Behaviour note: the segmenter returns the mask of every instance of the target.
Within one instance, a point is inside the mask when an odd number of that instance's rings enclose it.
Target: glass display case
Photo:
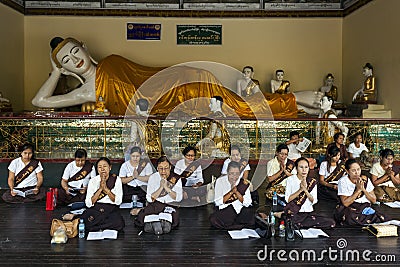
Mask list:
[[[89,158],[97,158],[101,156],[107,156],[113,159],[123,159],[126,148],[129,143],[129,135],[123,134],[129,128],[124,117],[51,117],[47,118],[35,117],[3,117],[0,121],[1,126],[0,135],[0,158],[14,158],[18,156],[18,147],[24,143],[29,142],[35,145],[38,158],[49,159],[71,159],[76,149],[81,147],[87,149]],[[289,133],[294,130],[299,131],[301,135],[313,141],[304,154],[308,157],[316,158],[325,153],[324,148],[327,144],[315,144],[316,125],[319,119],[261,120],[244,120],[225,118],[216,122],[205,118],[191,119],[184,121],[177,119],[151,118],[152,123],[147,123],[146,130],[152,133],[151,138],[159,145],[153,146],[151,151],[147,151],[150,158],[158,158],[163,152],[174,159],[180,158],[182,149],[188,145],[199,147],[199,156],[204,157],[206,152],[200,149],[199,145],[203,139],[210,137],[211,123],[216,123],[219,131],[225,132],[229,138],[221,150],[229,148],[229,144],[238,144],[244,148],[243,153],[251,159],[272,159],[277,144],[285,142],[289,137]],[[400,120],[340,119],[349,129],[349,135],[345,143],[349,144],[356,132],[361,132],[364,138],[364,142],[373,154],[377,156],[380,149],[387,148],[394,150],[397,160],[399,160],[400,150]],[[215,153],[213,157],[222,158],[227,155]]]

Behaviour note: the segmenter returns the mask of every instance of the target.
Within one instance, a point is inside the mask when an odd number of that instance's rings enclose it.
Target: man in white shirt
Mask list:
[[[215,204],[217,209],[210,217],[210,222],[213,227],[220,229],[226,229],[231,230],[254,227],[255,222],[254,213],[250,207],[252,202],[250,192],[250,182],[244,179],[240,179],[240,167],[239,163],[233,161],[228,164],[228,175],[220,177],[216,180],[215,193]]]

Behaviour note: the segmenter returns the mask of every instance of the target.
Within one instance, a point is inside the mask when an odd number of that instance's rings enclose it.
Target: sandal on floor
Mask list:
[[[67,214],[62,215],[62,220],[69,221],[73,220],[75,216],[75,215],[71,213],[67,213]]]
[[[131,208],[130,215],[135,216],[137,216],[140,211],[142,208],[133,208],[132,210]]]

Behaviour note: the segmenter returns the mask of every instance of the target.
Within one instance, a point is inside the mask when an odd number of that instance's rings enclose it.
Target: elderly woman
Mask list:
[[[148,204],[145,208],[141,210],[135,220],[135,224],[140,227],[144,227],[144,231],[159,235],[169,233],[171,230],[179,225],[179,219],[178,208],[172,205],[182,200],[182,182],[171,170],[171,164],[166,156],[162,156],[157,161],[157,172],[152,174],[149,178],[146,197]]]
[[[122,202],[122,197],[123,195],[121,179],[115,174],[110,174],[111,168],[111,163],[109,159],[105,157],[100,157],[96,163],[96,167],[98,175],[93,178],[89,181],[85,202],[87,209],[79,217],[84,220],[86,232],[108,229],[120,231],[125,227],[125,222],[119,211],[119,206]],[[76,216],[72,214],[65,214],[62,219],[71,220]]]
[[[8,168],[9,172],[8,179],[8,184],[10,189],[5,192],[2,197],[5,202],[12,203],[33,202],[42,199],[45,195],[45,191],[43,187],[41,187],[43,182],[43,168],[39,160],[35,159],[33,146],[29,144],[22,145],[21,156],[11,162]]]

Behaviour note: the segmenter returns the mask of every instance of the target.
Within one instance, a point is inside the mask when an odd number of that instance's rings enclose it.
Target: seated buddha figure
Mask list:
[[[325,94],[323,95],[330,97],[335,101],[337,101],[338,97],[338,90],[336,86],[334,84],[334,76],[330,73],[328,73],[325,79],[325,85],[320,88],[319,91],[323,93]]]
[[[349,131],[348,127],[345,126],[342,121],[337,121],[337,115],[335,111],[332,107],[334,100],[330,97],[324,96],[321,100],[321,107],[320,111],[319,118],[332,119],[332,121],[318,121],[316,129],[316,144],[320,144],[321,142],[326,145],[332,142],[334,137],[335,133],[339,132],[343,133],[345,139],[347,136]]]
[[[377,91],[375,85],[375,78],[373,75],[373,67],[370,63],[366,63],[364,67],[363,68],[363,74],[365,78],[364,82],[361,88],[354,94],[353,99],[353,103],[368,103],[372,104],[376,103],[377,99]]]
[[[290,92],[290,82],[286,80],[284,80],[284,71],[280,69],[278,70],[276,70],[275,75],[276,78],[271,80],[271,91],[272,93],[285,94]]]
[[[249,66],[245,66],[243,69],[242,74],[243,72],[243,78],[238,80],[237,83],[237,94],[243,97],[247,97],[256,93],[256,92],[260,92],[260,84],[258,80],[253,79],[254,72],[253,67]]]

